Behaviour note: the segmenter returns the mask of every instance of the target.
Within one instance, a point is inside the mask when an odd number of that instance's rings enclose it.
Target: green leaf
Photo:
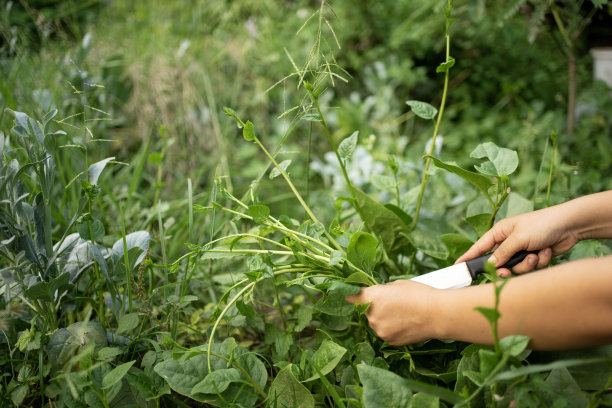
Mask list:
[[[248,141],[252,141],[255,139],[255,135],[254,128],[253,124],[252,124],[249,119],[244,126],[243,131],[243,135],[244,139]]]
[[[254,406],[259,395],[251,383],[254,382],[260,389],[264,388],[267,381],[266,367],[254,354],[236,344],[235,340],[230,337],[222,343],[212,344],[211,351],[216,354],[227,357],[225,359],[212,355],[210,356],[212,372],[229,368],[236,368],[240,367],[250,375],[249,380],[240,369],[240,380],[236,382],[231,382],[225,390],[219,395],[213,394],[191,393],[194,386],[203,381],[209,373],[206,354],[199,354],[178,360],[174,360],[171,356],[155,365],[153,370],[164,379],[174,391],[195,400],[217,406],[225,406],[222,401],[232,401],[235,405]],[[200,346],[195,351],[204,351],[208,346]]]
[[[245,125],[239,117],[238,117],[236,111],[228,107],[224,107],[224,113],[226,116],[233,117],[236,121],[238,128],[243,128]]]
[[[477,233],[480,238],[483,235],[487,232],[489,228],[489,224],[492,214],[490,213],[480,213],[482,214],[477,214],[466,218],[466,220],[469,224],[473,226]]]
[[[474,309],[481,313],[491,324],[495,323],[501,316],[501,315],[498,310],[497,310],[493,308],[479,307],[475,307]]]
[[[520,355],[527,347],[530,340],[530,337],[522,335],[511,335],[505,337],[500,340],[499,345],[502,352],[511,356],[516,357]]]
[[[363,221],[374,234],[380,238],[386,250],[391,253],[401,250],[405,255],[409,255],[413,252],[413,248],[408,239],[399,233],[410,234],[410,229],[408,225],[404,223],[405,218],[396,214],[396,212],[379,203],[361,190],[360,190],[351,185],[351,189],[355,198],[355,205]]]
[[[412,393],[408,385],[408,381],[402,377],[389,371],[371,366],[360,364],[357,367],[360,380],[363,385],[362,399],[365,408],[406,408],[410,407],[412,397]]]
[[[412,401],[411,408],[439,408],[440,404],[439,398],[422,392],[420,392],[413,395]]]
[[[235,368],[227,368],[225,369],[219,369],[210,373],[200,382],[193,387],[191,391],[192,394],[215,394],[224,392],[228,388],[231,383],[241,381],[241,374],[239,370]]]
[[[410,100],[405,103],[410,106],[415,115],[421,118],[426,119],[433,119],[438,113],[437,109],[428,103],[414,100]]]
[[[430,230],[415,229],[410,235],[406,235],[414,247],[432,258],[445,260],[449,255],[447,250],[441,241],[437,233]]]
[[[345,295],[337,291],[329,291],[326,296],[321,297],[313,307],[316,310],[322,313],[334,316],[347,316],[351,315],[354,309],[353,305],[345,301]]]
[[[134,329],[138,326],[139,322],[139,318],[138,313],[130,313],[121,317],[118,322],[118,327],[115,333],[118,334],[122,333],[126,333]]]
[[[561,400],[569,407],[586,407],[589,401],[587,397],[581,393],[582,391],[566,367],[560,367],[552,370],[545,382],[546,387],[544,390],[544,394],[549,396],[552,401]]]
[[[56,108],[52,109],[43,117],[43,125],[46,126],[50,120],[51,120],[57,115],[58,111]]]
[[[366,232],[358,231],[351,236],[347,250],[347,259],[352,263],[358,267],[366,270],[367,271],[372,271],[377,262],[377,254],[378,240],[370,234]]]
[[[449,57],[448,60],[443,63],[442,63],[436,68],[436,72],[439,73],[445,73],[451,69],[455,64],[455,60],[453,57]]]
[[[270,172],[269,177],[271,179],[273,179],[277,177],[282,174],[278,168],[274,167]],[[279,167],[286,173],[287,169],[291,163],[291,160],[285,160],[279,163]]]
[[[130,362],[124,363],[118,366],[113,369],[103,377],[102,383],[103,389],[107,389],[120,381],[127,373],[132,366],[136,361],[136,360]]]
[[[151,237],[149,233],[143,230],[144,231],[137,231],[129,234],[125,237],[127,246],[128,253],[129,255],[131,249],[136,248],[140,248],[141,252],[135,261],[135,265],[140,264],[144,259],[148,251]],[[119,238],[113,245],[111,251],[111,258],[116,266],[118,261],[123,259],[124,254],[123,239]]]
[[[246,316],[244,317],[252,318],[255,316],[255,312],[253,306],[249,304],[247,304],[241,300],[236,301],[236,306],[241,315]]]
[[[451,260],[455,260],[464,253],[472,246],[473,243],[474,242],[464,236],[459,234],[450,233],[448,234],[442,234],[439,238],[446,247],[449,253],[449,257]]]
[[[300,332],[309,325],[312,320],[312,309],[310,306],[302,305],[299,309],[297,315],[297,323],[293,330],[296,332]]]
[[[494,351],[486,349],[480,349],[478,353],[479,353],[480,365],[480,373],[484,378],[488,377],[499,361],[499,357]]]
[[[88,171],[88,180],[91,185],[97,185],[98,180],[100,175],[106,166],[108,162],[115,159],[115,157],[110,157],[97,162],[89,166]]]
[[[122,350],[120,348],[116,347],[104,347],[98,350],[97,351],[96,356],[96,360],[101,361],[109,361],[122,354]]]
[[[369,275],[360,271],[357,271],[348,276],[344,281],[346,283],[361,286],[371,286],[373,283],[373,278]]]
[[[281,408],[314,408],[314,398],[307,388],[298,381],[293,374],[292,369],[292,364],[287,364],[277,375],[269,389],[268,396],[269,406]]]
[[[352,285],[339,280],[334,280],[330,286],[329,290],[340,293],[340,294],[345,296],[349,295],[353,295],[361,291],[359,286]]]
[[[103,347],[107,346],[107,342],[106,332],[98,322],[77,322],[65,328],[61,328],[52,335],[46,348],[49,360],[55,368],[60,368],[82,347],[91,343]]]
[[[425,157],[429,158],[433,161],[435,166],[446,170],[457,175],[470,183],[476,187],[488,197],[489,196],[488,189],[494,184],[489,177],[473,172],[466,170],[454,164],[446,163],[435,157],[431,155],[426,155]]]
[[[502,176],[512,174],[518,166],[518,156],[516,152],[512,150],[499,147],[490,141],[479,145],[473,150],[470,156],[474,158],[486,158],[490,160],[474,167],[481,173],[491,176],[501,177]]]
[[[608,255],[612,254],[612,249],[600,241],[596,240],[585,240],[577,243],[572,249],[569,254],[569,260],[574,260],[586,258],[597,257]]]
[[[391,203],[387,203],[383,205],[387,209],[393,212],[403,223],[406,227],[410,227],[412,224],[412,217],[399,207]]]
[[[252,217],[255,222],[259,224],[264,223],[270,215],[270,210],[268,206],[262,205],[253,205],[248,207],[248,212],[247,210],[248,215]]]
[[[338,153],[341,158],[345,160],[350,160],[355,150],[357,145],[359,131],[355,131],[348,137],[343,140],[338,147]]]
[[[333,266],[337,265],[342,262],[345,258],[344,252],[339,250],[333,250],[330,254],[330,259],[328,263],[329,266]]]
[[[303,382],[308,382],[320,378],[320,375],[325,375],[331,372],[338,364],[346,352],[347,350],[343,347],[328,339],[325,339],[322,343],[318,350],[313,354],[312,363],[316,368],[311,371],[317,372]]]
[[[91,228],[93,233],[93,238],[90,234],[89,223],[85,222],[77,224],[76,228],[81,238],[85,240],[98,241],[102,240],[105,234],[105,229],[103,223],[98,219],[93,219]]]

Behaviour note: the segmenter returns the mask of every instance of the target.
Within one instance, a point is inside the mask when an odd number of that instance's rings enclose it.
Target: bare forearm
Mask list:
[[[564,264],[535,273],[511,279],[502,290],[499,309],[502,316],[499,321],[499,331],[500,337],[513,334],[523,334],[532,337],[530,346],[535,349],[558,349],[584,347],[612,342],[612,256],[582,260]],[[491,344],[493,340],[488,321],[478,312],[473,309],[478,306],[494,307],[494,289],[491,284],[461,289],[436,292],[435,309],[437,337],[486,344]]]
[[[565,218],[566,228],[574,231],[580,240],[589,239],[612,238],[612,191],[606,191],[585,196],[569,201],[558,206],[566,216]]]

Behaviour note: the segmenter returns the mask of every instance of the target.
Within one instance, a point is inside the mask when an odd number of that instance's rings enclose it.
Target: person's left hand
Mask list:
[[[371,327],[377,335],[391,345],[402,345],[414,343],[437,337],[436,319],[433,310],[435,294],[437,290],[426,285],[408,280],[399,280],[386,284],[362,288],[358,294],[346,297],[347,302],[363,304],[372,302],[365,314]]]

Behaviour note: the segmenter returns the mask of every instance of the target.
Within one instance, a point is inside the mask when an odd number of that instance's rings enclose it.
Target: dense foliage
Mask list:
[[[612,188],[612,94],[606,83],[591,80],[589,49],[598,22],[610,18],[610,2],[534,1],[387,1],[329,2],[260,0],[181,2],[7,2],[0,18],[0,156],[0,406],[259,406],[282,407],[587,406],[612,405],[612,350],[608,347],[559,353],[531,352],[526,336],[508,336],[490,347],[436,339],[403,347],[388,346],[371,331],[364,315],[367,305],[352,306],[343,299],[364,286],[410,277],[449,265],[498,219],[554,204],[580,195]],[[587,241],[553,262],[612,253],[609,242]],[[494,308],[480,310],[495,333],[498,314]],[[498,283],[495,294],[503,297],[503,283]]]

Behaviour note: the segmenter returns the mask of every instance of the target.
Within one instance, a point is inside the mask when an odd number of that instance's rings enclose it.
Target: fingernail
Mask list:
[[[536,257],[529,257],[528,262],[528,264],[532,266],[537,264],[538,260],[538,258]]]
[[[497,276],[498,274],[498,277],[502,278],[506,278],[510,276],[511,275],[510,272],[506,271],[498,271]]]
[[[497,264],[497,260],[496,260],[495,256],[491,255],[487,261],[489,263],[495,266]]]

